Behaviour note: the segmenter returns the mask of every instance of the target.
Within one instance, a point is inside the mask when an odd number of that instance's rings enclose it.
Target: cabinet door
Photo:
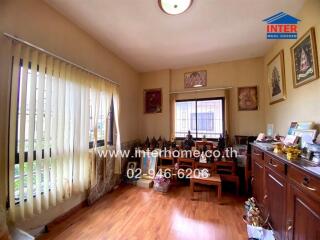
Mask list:
[[[274,231],[275,237],[277,239],[285,239],[286,227],[286,181],[284,177],[278,174],[272,170],[266,167],[265,174],[265,184],[266,188],[265,205],[269,214],[269,221]]]
[[[292,184],[290,187],[288,197],[288,212],[287,221],[288,235],[288,239],[299,240],[320,240],[320,201],[316,201],[304,192],[299,189],[299,188]]]
[[[264,194],[264,168],[263,163],[255,159],[254,161],[253,159],[253,175],[252,184],[253,192],[253,196],[257,201],[259,204],[263,204]]]

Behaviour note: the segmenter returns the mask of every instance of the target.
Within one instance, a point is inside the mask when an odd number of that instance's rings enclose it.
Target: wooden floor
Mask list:
[[[222,193],[222,204],[218,203],[215,191],[207,192],[196,192],[194,196],[197,200],[191,200],[188,186],[180,186],[171,188],[169,193],[165,195],[155,192],[151,189],[144,189],[133,186],[122,186],[101,199],[92,206],[81,209],[61,222],[49,228],[49,232],[41,236],[40,239],[60,239],[64,240],[77,239],[88,239],[92,240],[97,239],[145,239],[149,240],[158,239],[181,239],[185,240],[192,239],[200,240],[205,239],[216,240],[236,240],[247,239],[246,231],[246,227],[242,220],[244,198],[238,197],[230,193]]]

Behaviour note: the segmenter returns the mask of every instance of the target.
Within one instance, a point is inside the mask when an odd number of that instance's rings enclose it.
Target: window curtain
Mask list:
[[[112,90],[114,109],[114,116],[116,135],[115,140],[115,149],[118,153],[121,149],[121,144],[120,129],[119,125],[120,111],[120,104],[119,91],[119,87],[114,85],[112,86]],[[117,174],[121,174],[122,170],[122,161],[121,154],[117,154],[115,158],[115,169],[114,173]]]
[[[120,148],[119,112],[119,101],[118,88],[111,84],[106,83],[102,85],[96,85],[94,92],[94,96],[98,97],[100,94],[101,100],[101,104],[105,104],[107,106],[106,110],[107,114],[104,118],[106,122],[106,132],[104,140],[106,144],[102,147],[95,147],[98,140],[98,134],[94,133],[94,148],[91,149],[90,156],[92,165],[91,172],[91,178],[90,187],[88,193],[88,204],[91,205],[106,193],[113,188],[112,181],[114,174],[121,174],[121,154],[112,157],[108,154],[103,154],[109,151],[114,151],[119,152]],[[100,114],[98,105],[93,110],[93,116],[97,117]],[[98,128],[98,120],[93,121],[95,132]],[[107,89],[108,94],[103,96],[103,92],[102,89]],[[114,165],[114,169],[110,168]],[[112,126],[115,125],[115,128]]]
[[[170,94],[170,136],[171,140],[175,138],[175,106],[176,98],[176,94]]]
[[[120,148],[120,136],[118,120],[119,104],[117,87],[101,78],[95,76],[75,66],[20,43],[13,41],[12,48],[12,72],[10,118],[9,143],[9,216],[13,222],[31,217],[69,198],[74,194],[88,189],[90,184],[91,162],[89,143],[90,128],[93,127],[95,139],[97,139],[98,109],[101,109],[101,104],[108,106],[112,93],[115,97],[115,123],[117,130],[117,142],[116,146]],[[90,125],[90,105],[93,110],[93,126]]]
[[[105,178],[105,170],[104,175],[100,176],[98,167],[100,164],[96,161],[114,161],[114,174],[121,174],[121,154],[117,154],[112,160],[108,154],[103,157],[96,152],[99,151],[105,154],[107,150],[108,151],[114,151],[119,152],[121,148],[121,143],[119,121],[119,114],[120,110],[119,105],[119,91],[118,87],[113,84],[107,82],[101,83],[96,79],[92,79],[92,90],[92,98],[95,99],[96,105],[94,105],[92,109],[93,115],[93,124],[92,128],[94,129],[94,146],[92,150],[91,148],[90,155],[92,168],[91,171],[91,179],[90,186],[92,190],[98,183],[100,177]],[[100,110],[99,102],[106,105],[106,114],[104,118],[106,122],[106,132],[104,140],[106,144],[102,147],[96,148],[98,140],[98,136],[97,132],[98,126],[98,121]],[[111,94],[103,95],[103,92]],[[116,128],[114,130],[113,124]]]
[[[106,127],[105,132],[104,142],[107,143],[108,130],[109,131],[107,118],[108,114],[108,110],[110,106],[111,102],[112,90],[112,84],[108,82],[104,81],[100,81],[100,79],[94,76],[90,80],[91,86],[91,90],[92,110],[91,108],[92,114],[92,119],[90,128],[93,129],[93,147],[90,151],[91,170],[90,181],[90,189],[94,188],[98,184],[99,173],[100,169],[97,161],[104,160],[98,157],[97,151],[101,151],[103,153],[108,149],[110,149],[110,146],[106,145],[97,148],[98,140],[98,131],[99,119],[100,115],[103,115],[104,123]],[[103,171],[103,177],[105,177],[106,171]],[[102,112],[102,106],[106,106],[103,109],[106,111]]]

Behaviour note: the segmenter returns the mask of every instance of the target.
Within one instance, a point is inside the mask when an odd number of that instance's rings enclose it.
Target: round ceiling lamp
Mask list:
[[[159,5],[162,11],[163,11],[167,14],[173,15],[177,15],[182,13],[186,11],[191,5],[193,1],[194,0],[158,0]]]

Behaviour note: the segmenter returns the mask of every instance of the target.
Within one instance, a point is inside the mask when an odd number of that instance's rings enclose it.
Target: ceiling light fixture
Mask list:
[[[163,11],[167,14],[172,15],[177,15],[182,13],[186,11],[192,4],[193,0],[158,0],[159,5],[162,11]]]

